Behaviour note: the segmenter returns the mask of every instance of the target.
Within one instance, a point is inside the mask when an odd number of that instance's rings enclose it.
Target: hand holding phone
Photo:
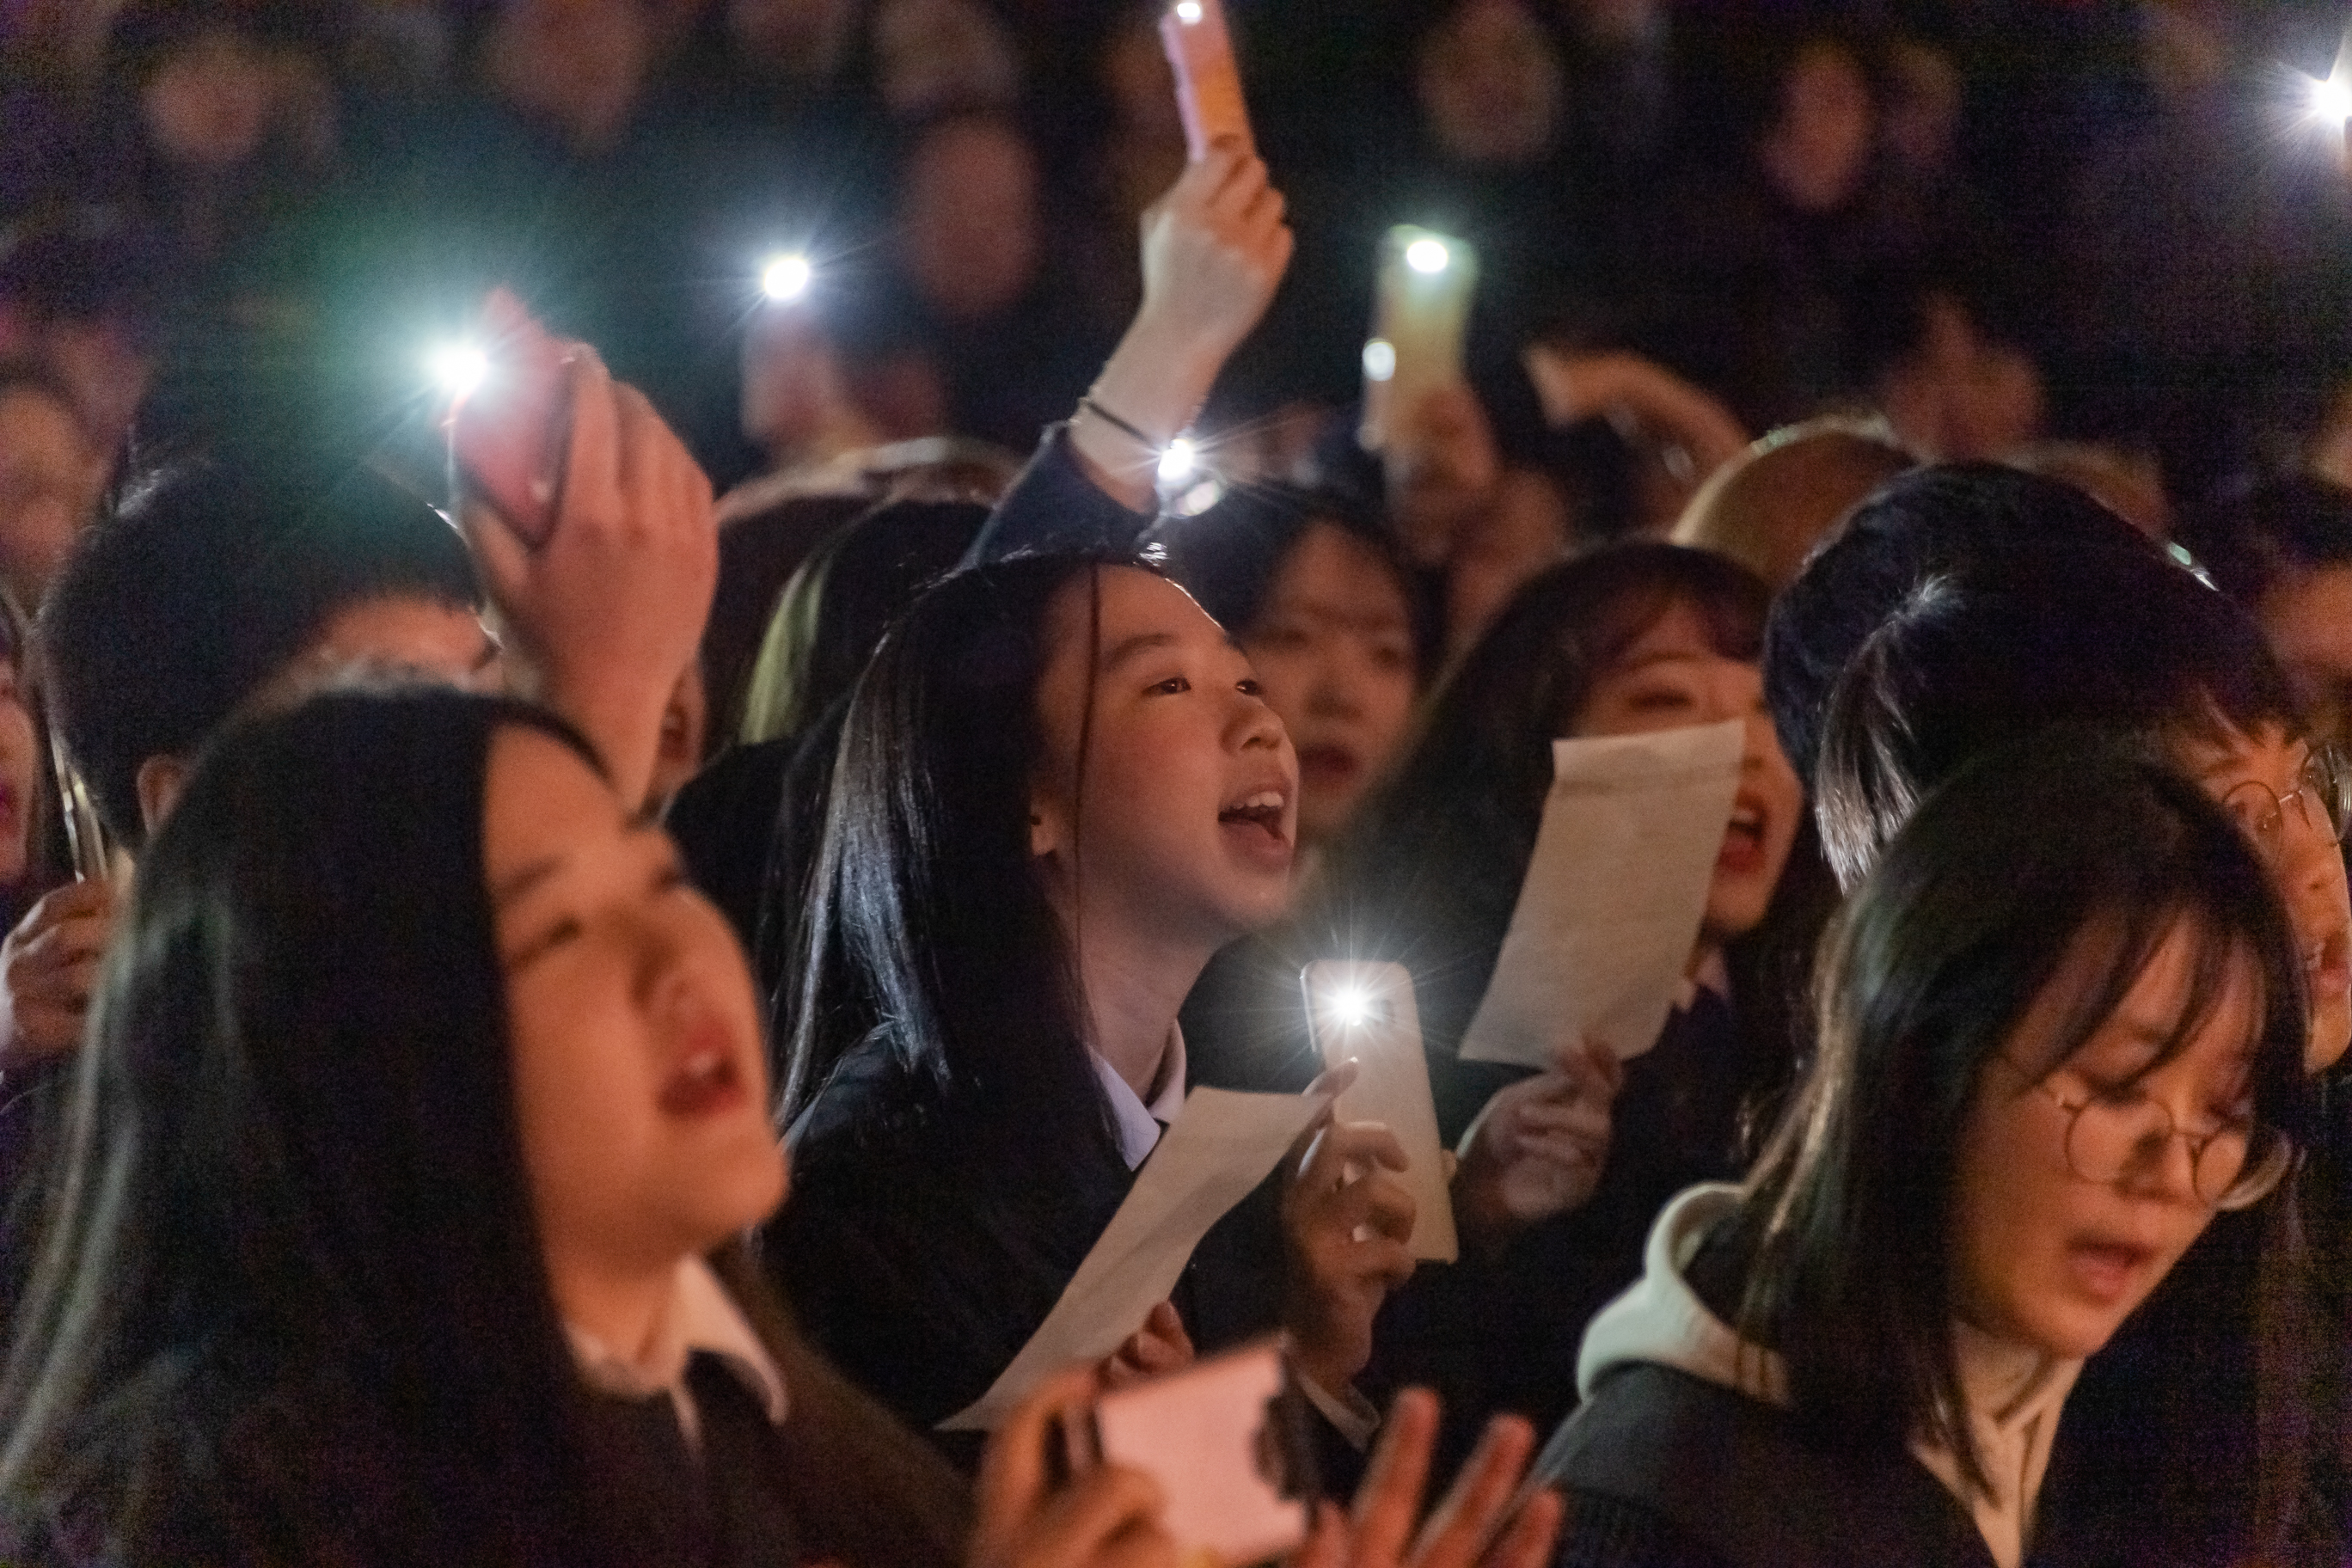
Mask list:
[[[452,461],[460,485],[469,486],[530,548],[543,547],[558,516],[572,424],[572,382],[578,349],[549,334],[513,295],[501,288],[489,294],[482,312],[488,368],[480,385],[455,398],[448,419]]]
[[[1189,158],[1196,163],[1204,158],[1213,143],[1223,137],[1235,138],[1245,151],[1255,153],[1255,142],[1221,0],[1173,0],[1159,24],[1161,38],[1177,83],[1180,113],[1186,132]]]
[[[1061,1429],[1068,1470],[1081,1479],[1107,1464],[1141,1471],[1156,1480],[1165,1500],[1163,1525],[1187,1563],[1206,1554],[1224,1564],[1255,1563],[1291,1551],[1306,1540],[1317,1484],[1302,1400],[1287,1377],[1278,1347],[1270,1340],[1205,1361],[1179,1373],[1106,1394],[1090,1407],[1064,1412]]]
[[[1453,1262],[1458,1255],[1453,1210],[1411,975],[1401,964],[1319,960],[1302,971],[1311,1037],[1328,1068],[1353,1060],[1359,1067],[1357,1080],[1335,1102],[1335,1115],[1349,1121],[1380,1123],[1395,1135],[1408,1160],[1401,1183],[1414,1200],[1414,1223],[1409,1245],[1415,1259]]]

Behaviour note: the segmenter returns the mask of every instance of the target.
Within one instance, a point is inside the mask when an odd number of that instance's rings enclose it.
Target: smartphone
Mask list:
[[[1245,148],[1255,153],[1255,142],[1221,0],[1175,0],[1160,20],[1160,38],[1176,79],[1180,112],[1185,131],[1190,161],[1201,162],[1212,142],[1225,136],[1238,137]]]
[[[1353,1059],[1360,1065],[1356,1083],[1337,1101],[1336,1113],[1343,1121],[1381,1122],[1395,1135],[1408,1158],[1408,1170],[1394,1174],[1414,1198],[1416,1213],[1409,1250],[1418,1260],[1452,1262],[1458,1258],[1458,1240],[1411,974],[1399,963],[1321,961],[1307,965],[1302,973],[1311,1038],[1328,1068]]]
[[[110,879],[112,857],[108,838],[82,774],[70,760],[60,733],[52,721],[48,727],[49,757],[59,797],[61,817],[76,881],[104,880]]]
[[[1391,229],[1381,246],[1373,334],[1365,346],[1363,418],[1359,439],[1365,451],[1381,452],[1410,427],[1412,411],[1429,391],[1465,382],[1467,320],[1479,273],[1478,254],[1466,241],[1414,226],[1402,225]]]
[[[534,549],[543,544],[553,529],[567,460],[571,423],[572,354],[565,344],[518,310],[519,324],[505,331],[489,351],[492,370],[478,388],[453,400],[448,423],[452,479],[483,499],[523,542]]]
[[[1268,1339],[1202,1361],[1180,1372],[1102,1395],[1091,1407],[1066,1415],[1061,1424],[1063,1460],[1071,1475],[1082,1475],[1103,1464],[1117,1464],[1149,1473],[1160,1484],[1166,1500],[1163,1521],[1184,1560],[1248,1564],[1280,1557],[1304,1543],[1318,1491],[1303,1398],[1291,1380],[1276,1342]]]

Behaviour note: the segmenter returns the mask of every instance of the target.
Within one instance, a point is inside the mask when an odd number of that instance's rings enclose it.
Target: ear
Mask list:
[[[1029,841],[1032,858],[1045,859],[1059,854],[1070,841],[1066,815],[1056,803],[1047,798],[1043,791],[1032,790],[1029,813]]]
[[[142,761],[134,778],[142,823],[148,837],[156,833],[171,812],[184,785],[188,771],[187,762],[181,757],[159,753]]]

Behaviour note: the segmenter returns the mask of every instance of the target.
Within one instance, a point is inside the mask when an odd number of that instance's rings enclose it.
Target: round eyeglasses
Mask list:
[[[2032,1085],[2068,1114],[2065,1152],[2070,1170],[2079,1180],[2113,1185],[2136,1171],[2162,1163],[2172,1140],[2179,1138],[2189,1152],[2193,1189],[2200,1201],[2218,1210],[2239,1210],[2254,1205],[2275,1190],[2293,1164],[2294,1145],[2284,1134],[2249,1117],[2227,1120],[2210,1132],[2196,1133],[2180,1129],[2167,1106],[2137,1090],[2092,1094],[2079,1100],[2070,1100],[2039,1078]]]
[[[2325,835],[2331,841],[2342,843],[2352,822],[2352,770],[2332,748],[2307,749],[2293,790],[2283,797],[2260,779],[2247,779],[2224,793],[2221,803],[2266,858],[2276,862],[2284,855],[2286,826],[2290,813],[2308,830]]]

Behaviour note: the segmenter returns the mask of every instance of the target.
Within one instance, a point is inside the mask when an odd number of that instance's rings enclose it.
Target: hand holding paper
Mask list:
[[[1195,1091],[1142,1168],[1132,1189],[1044,1321],[981,1400],[939,1424],[943,1431],[994,1430],[1030,1391],[1072,1363],[1098,1363],[1117,1352],[1155,1307],[1166,1301],[1190,1258],[1210,1228],[1262,1182],[1310,1124],[1329,1109],[1327,1097],[1240,1093],[1202,1088]]]
[[[1527,875],[1489,987],[1459,1047],[1462,1058],[1550,1068],[1562,1040],[1597,1039],[1622,1060],[1643,1054],[1654,1043],[1679,991],[1698,933],[1738,786],[1747,729],[1743,721],[1652,733],[1554,742],[1555,776]]]

